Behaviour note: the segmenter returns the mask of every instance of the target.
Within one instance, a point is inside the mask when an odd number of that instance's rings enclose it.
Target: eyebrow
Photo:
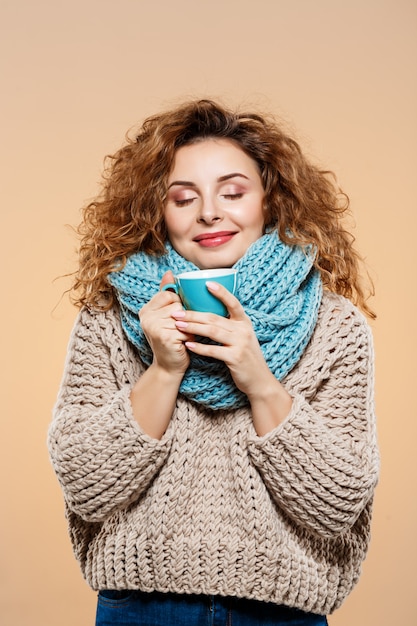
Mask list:
[[[222,176],[217,179],[217,182],[223,182],[236,177],[241,177],[247,180],[250,180],[247,176],[241,173],[237,172],[232,173],[228,174]],[[178,180],[179,181],[174,181],[169,185],[168,189],[174,186],[185,186],[194,188],[198,186],[192,181],[188,181]]]

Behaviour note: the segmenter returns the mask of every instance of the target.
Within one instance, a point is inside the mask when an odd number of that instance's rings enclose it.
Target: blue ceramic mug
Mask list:
[[[186,309],[202,312],[208,312],[227,317],[228,312],[224,304],[209,291],[206,285],[207,280],[222,284],[229,291],[233,294],[235,293],[237,284],[237,270],[229,268],[198,270],[181,273],[175,277],[175,283],[170,283],[163,286],[162,290],[165,291],[171,289],[177,293]]]

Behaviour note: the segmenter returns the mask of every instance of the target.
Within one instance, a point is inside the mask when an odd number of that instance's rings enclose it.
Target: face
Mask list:
[[[174,248],[178,253],[201,269],[207,269],[232,266],[244,255],[250,245],[263,235],[264,219],[263,203],[264,191],[257,163],[233,142],[225,139],[208,139],[178,148],[168,182],[168,191],[165,209],[165,221],[169,239]]]

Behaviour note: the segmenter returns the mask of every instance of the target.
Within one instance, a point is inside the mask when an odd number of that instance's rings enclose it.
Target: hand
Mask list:
[[[172,314],[180,331],[209,338],[221,345],[209,345],[187,340],[185,346],[194,353],[223,361],[227,366],[237,387],[246,394],[250,403],[254,428],[259,436],[265,435],[285,420],[291,410],[292,398],[281,383],[277,380],[270,370],[265,360],[250,320],[239,301],[220,284],[208,282],[207,286],[211,292],[223,302],[228,310],[230,318],[225,318],[217,315],[190,311],[177,311]]]
[[[182,311],[182,305],[179,296],[171,291],[158,292],[140,311],[139,315],[141,326],[154,355],[154,364],[168,372],[182,377],[189,365],[189,355],[184,342],[193,340],[193,336],[177,327],[174,320],[174,314]],[[163,276],[160,287],[174,281],[174,275],[169,271]]]
[[[228,310],[230,318],[225,318],[214,314],[180,310],[173,312],[172,316],[176,322],[176,326],[179,331],[209,338],[221,345],[203,344],[188,339],[185,345],[188,349],[197,354],[221,360],[228,366],[236,386],[247,395],[250,400],[260,394],[268,381],[277,383],[264,358],[251,322],[237,298],[219,284],[208,281],[207,286],[210,291],[224,303]]]

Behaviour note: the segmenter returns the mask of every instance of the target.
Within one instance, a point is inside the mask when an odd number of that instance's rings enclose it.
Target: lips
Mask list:
[[[217,232],[203,233],[195,237],[194,241],[198,243],[204,247],[216,247],[224,244],[231,240],[236,233],[237,232],[231,231],[219,231]]]

